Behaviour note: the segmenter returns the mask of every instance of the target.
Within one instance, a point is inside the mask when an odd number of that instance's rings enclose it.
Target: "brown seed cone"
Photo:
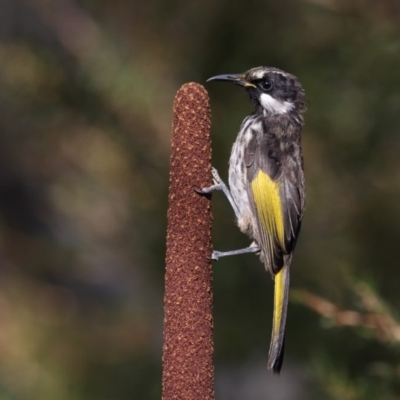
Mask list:
[[[213,324],[212,313],[211,225],[212,221],[210,196],[203,196],[196,193],[195,188],[211,186],[211,162],[210,111],[208,94],[202,85],[195,83],[187,83],[180,88],[176,95],[174,105],[168,217],[164,308],[163,384],[163,400],[214,400],[213,340],[212,335]]]

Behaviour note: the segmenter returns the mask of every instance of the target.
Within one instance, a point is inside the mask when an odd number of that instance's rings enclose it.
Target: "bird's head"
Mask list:
[[[232,82],[245,88],[257,109],[268,114],[285,114],[291,112],[302,113],[306,110],[305,103],[305,94],[301,85],[295,76],[276,68],[263,66],[251,69],[241,74],[234,74],[218,75],[210,78],[206,81],[225,81]]]

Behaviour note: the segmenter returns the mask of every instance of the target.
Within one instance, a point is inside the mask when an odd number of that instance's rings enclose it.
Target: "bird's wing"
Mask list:
[[[262,135],[254,135],[245,152],[248,182],[248,192],[253,213],[257,216],[258,243],[261,248],[267,268],[272,272],[275,278],[273,324],[268,361],[268,368],[275,373],[279,373],[282,365],[284,350],[285,326],[288,301],[289,279],[289,265],[296,240],[299,232],[304,205],[304,195],[298,187],[303,182],[297,182],[289,172],[283,170],[279,143],[272,136]],[[303,168],[299,164],[296,168]]]
[[[279,145],[271,136],[261,136],[254,135],[254,139],[250,142],[245,153],[245,159],[247,167],[248,185],[248,192],[253,213],[257,216],[259,244],[263,252],[268,269],[274,274],[278,273],[284,264],[284,256],[290,254],[293,250],[300,228],[303,209],[303,200],[297,182],[282,167]]]

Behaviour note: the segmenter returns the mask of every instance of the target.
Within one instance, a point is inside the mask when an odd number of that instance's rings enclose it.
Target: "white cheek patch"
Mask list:
[[[273,114],[284,114],[294,109],[294,104],[290,102],[278,100],[275,99],[271,96],[265,93],[262,93],[260,97],[260,101],[261,105],[264,109],[265,110]]]

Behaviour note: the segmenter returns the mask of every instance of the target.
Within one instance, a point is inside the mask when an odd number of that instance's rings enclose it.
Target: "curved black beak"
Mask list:
[[[247,87],[254,87],[256,86],[246,81],[243,74],[223,74],[221,75],[214,76],[208,79],[207,82],[214,81],[225,81],[234,83],[240,86]]]
[[[256,86],[251,83],[246,81],[246,80],[243,74],[228,74],[224,75],[220,75],[212,76],[211,78],[207,79],[207,82],[214,81],[222,81],[235,83],[237,85],[247,87],[254,87]]]
[[[239,74],[224,74],[220,75],[214,76],[208,79],[207,82],[214,81],[227,81],[237,83],[241,82],[241,75]]]

